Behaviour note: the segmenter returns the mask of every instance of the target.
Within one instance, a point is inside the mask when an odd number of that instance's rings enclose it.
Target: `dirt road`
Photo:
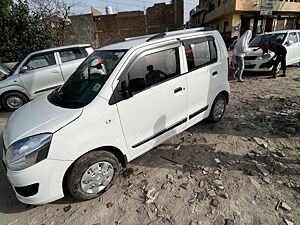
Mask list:
[[[216,124],[201,123],[178,135],[139,158],[130,163],[127,170],[120,177],[114,186],[100,198],[85,202],[75,202],[70,196],[53,203],[36,207],[25,205],[17,201],[12,190],[7,181],[2,168],[0,172],[0,224],[20,225],[25,224],[42,225],[67,224],[108,225],[115,224],[126,225],[133,224],[137,225],[146,224],[180,224],[187,225],[191,224],[220,225],[244,224],[255,225],[281,225],[291,222],[300,225],[300,67],[289,67],[287,71],[288,78],[269,79],[265,76],[248,76],[245,83],[231,82],[231,94],[230,103],[222,120]],[[0,125],[2,130],[9,113],[0,113]],[[282,206],[275,207],[279,201],[283,201]]]

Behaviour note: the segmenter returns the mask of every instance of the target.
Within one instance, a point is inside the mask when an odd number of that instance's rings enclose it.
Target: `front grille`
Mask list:
[[[245,69],[253,69],[255,66],[255,64],[251,65],[245,65]]]
[[[29,197],[34,195],[38,193],[39,184],[37,183],[30,185],[21,187],[17,187],[15,186],[14,188],[16,192],[20,195],[24,197]]]
[[[257,56],[246,56],[245,55],[244,60],[255,60],[259,57]]]

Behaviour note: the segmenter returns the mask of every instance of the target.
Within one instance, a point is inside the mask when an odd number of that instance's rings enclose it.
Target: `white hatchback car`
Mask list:
[[[63,184],[67,184],[68,189],[75,198],[83,200],[96,197],[109,188],[121,167],[173,136],[183,131],[207,117],[213,122],[220,120],[223,115],[229,99],[228,60],[226,47],[219,32],[201,28],[188,30],[164,33],[152,36],[132,38],[125,41],[98,49],[82,63],[61,88],[34,100],[15,111],[9,119],[3,134],[4,147],[3,156],[4,165],[7,170],[7,176],[20,201],[30,204],[43,204],[64,197]]]
[[[33,99],[42,94],[48,93],[62,85],[82,62],[88,56],[95,50],[88,44],[78,44],[80,45],[75,45],[52,48],[34,52],[28,55],[17,63],[11,71],[6,71],[6,75],[0,82],[0,92],[1,106],[5,109],[11,111],[20,107],[28,101]],[[1,72],[5,74],[5,71]]]
[[[273,41],[278,42],[284,45],[287,49],[286,64],[289,65],[300,63],[300,30],[286,30],[284,31],[278,31],[261,34],[257,36],[251,41],[249,46],[252,50],[244,56],[245,64],[245,71],[267,72],[272,70],[272,67],[268,69],[267,62],[269,61],[270,57],[274,56],[274,53],[270,52],[269,57],[262,56],[262,49],[257,50],[260,45],[264,42],[269,41]],[[280,69],[280,65],[279,63],[277,70],[278,72]]]

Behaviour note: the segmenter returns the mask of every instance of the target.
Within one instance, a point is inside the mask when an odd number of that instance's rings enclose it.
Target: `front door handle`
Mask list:
[[[179,87],[175,89],[174,92],[175,93],[182,91],[184,89],[181,87]]]
[[[212,74],[212,76],[214,76],[218,74],[217,70],[216,72],[215,70]]]
[[[51,72],[54,73],[56,74],[60,72],[56,70],[55,70]]]

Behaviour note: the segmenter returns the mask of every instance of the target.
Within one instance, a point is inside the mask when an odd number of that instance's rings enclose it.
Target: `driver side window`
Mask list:
[[[133,93],[142,91],[144,89],[155,85],[173,77],[180,74],[180,67],[178,47],[173,49],[170,49],[162,51],[147,55],[141,58],[136,62],[134,64],[131,68],[128,73],[129,80],[129,84],[130,88]]]
[[[295,32],[291,32],[293,33],[289,33],[287,41],[291,41],[295,43],[299,41],[298,40],[297,33]]]
[[[48,66],[55,65],[56,63],[55,58],[53,53],[50,53],[42,55],[34,56],[25,64],[22,66],[27,66],[28,68],[28,70],[32,70],[45,67]]]

